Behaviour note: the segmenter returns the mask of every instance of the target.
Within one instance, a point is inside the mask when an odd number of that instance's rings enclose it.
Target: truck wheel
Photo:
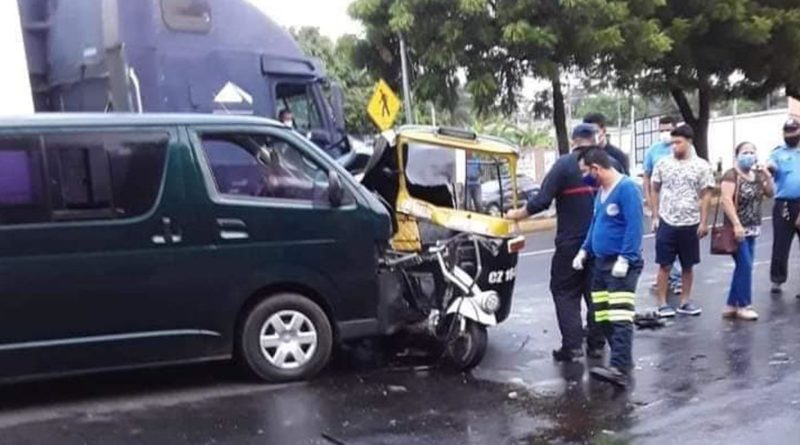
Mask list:
[[[309,378],[317,374],[327,363],[331,355],[333,340],[331,325],[325,313],[316,303],[301,295],[285,293],[273,296],[264,300],[251,309],[247,315],[239,333],[239,360],[257,377],[269,382],[282,382]]]
[[[458,371],[469,371],[478,365],[483,358],[487,350],[488,338],[486,327],[471,320],[467,320],[464,332],[459,332],[446,342],[446,354],[448,361],[453,368]]]

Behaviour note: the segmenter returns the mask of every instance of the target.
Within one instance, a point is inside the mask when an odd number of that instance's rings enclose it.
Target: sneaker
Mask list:
[[[612,366],[608,367],[594,367],[590,370],[590,374],[593,378],[610,383],[621,388],[627,387],[629,383],[629,376],[624,372],[615,367]]]
[[[579,348],[577,349],[564,349],[563,347],[557,350],[553,350],[552,353],[553,359],[559,362],[571,362],[584,356],[583,350]]]
[[[672,286],[671,287],[672,293],[675,295],[681,295],[682,293],[682,285],[680,284],[676,284]]]
[[[678,313],[685,315],[697,316],[702,313],[702,309],[690,302],[687,302],[680,306],[677,310]]]
[[[675,317],[676,313],[675,309],[668,305],[663,305],[657,309],[657,313],[658,317],[663,318],[668,318]]]
[[[750,321],[754,321],[758,319],[758,313],[751,307],[748,307],[737,310],[736,317],[740,319]]]
[[[780,283],[772,283],[771,291],[770,292],[775,295],[783,293],[782,292],[782,284]]]

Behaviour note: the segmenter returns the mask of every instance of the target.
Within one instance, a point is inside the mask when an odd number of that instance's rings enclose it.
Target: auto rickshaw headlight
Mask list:
[[[494,314],[500,309],[501,301],[498,293],[494,291],[487,291],[482,294],[479,303],[482,309],[486,312],[490,314]]]

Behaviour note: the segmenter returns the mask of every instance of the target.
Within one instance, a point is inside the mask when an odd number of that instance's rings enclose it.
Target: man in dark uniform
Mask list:
[[[593,316],[591,298],[591,283],[592,271],[588,267],[584,270],[573,270],[572,263],[586,237],[593,216],[595,188],[590,176],[585,183],[578,162],[580,154],[592,148],[597,148],[595,140],[597,132],[592,124],[580,124],[572,131],[573,152],[559,158],[544,178],[540,193],[530,200],[526,207],[509,211],[506,218],[513,220],[521,220],[548,209],[554,199],[556,200],[557,220],[556,250],[552,260],[550,288],[553,295],[562,342],[561,348],[552,352],[556,361],[570,361],[583,356],[582,346],[584,333],[581,317],[581,300],[586,301],[588,334],[587,341],[587,354],[593,358],[599,358],[605,343],[603,333],[598,329]],[[622,170],[618,162],[613,162],[615,169]]]
[[[610,157],[616,161],[621,169],[616,169],[621,173],[630,177],[630,164],[628,155],[624,153],[621,149],[615,146],[609,142],[606,128],[607,120],[603,114],[599,113],[592,113],[585,116],[583,120],[584,123],[594,125],[598,133],[597,140],[597,145],[607,153]]]

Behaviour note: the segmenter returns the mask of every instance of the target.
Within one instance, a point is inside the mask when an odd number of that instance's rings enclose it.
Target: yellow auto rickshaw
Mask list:
[[[505,320],[510,313],[519,251],[524,247],[525,239],[518,233],[515,223],[502,218],[466,209],[465,189],[468,159],[477,160],[485,169],[481,179],[497,186],[499,191],[511,195],[510,206],[516,206],[516,172],[519,150],[507,141],[459,129],[415,126],[406,126],[383,134],[376,143],[374,152],[364,172],[362,184],[379,196],[393,217],[393,235],[383,258],[385,285],[381,292],[381,322],[388,334],[404,328],[414,331],[424,330],[440,340],[449,361],[461,371],[478,365],[485,352],[487,343],[487,328]]]

